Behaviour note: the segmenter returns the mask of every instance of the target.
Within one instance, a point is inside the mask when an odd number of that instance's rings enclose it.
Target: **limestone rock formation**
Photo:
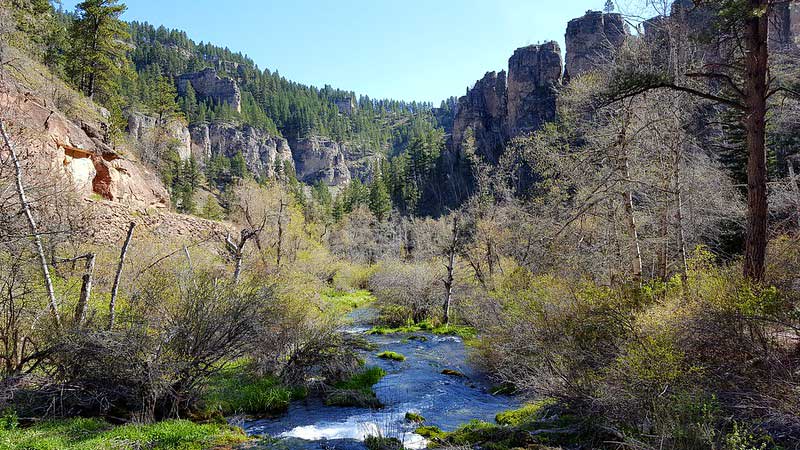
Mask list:
[[[351,174],[346,161],[344,145],[323,137],[312,136],[292,141],[292,153],[294,157],[296,175],[299,180],[311,184],[319,180],[330,186],[342,186],[348,184],[351,180]]]
[[[157,118],[135,111],[132,111],[127,114],[128,119],[127,124],[127,131],[133,138],[141,142],[152,137],[148,134],[153,132],[156,128]],[[167,124],[166,129],[168,136],[177,143],[176,149],[181,160],[187,160],[192,154],[192,139],[188,127],[180,120],[176,119]]]
[[[561,51],[557,43],[549,42],[544,44],[525,47],[516,50],[509,61],[509,72],[489,72],[470,89],[459,100],[452,131],[452,147],[460,149],[469,128],[473,131],[476,144],[476,151],[490,162],[497,163],[502,153],[504,144],[510,139],[524,133],[538,129],[545,123],[555,119],[557,90],[561,83],[562,69]]]
[[[205,100],[209,99],[213,100],[216,104],[221,104],[225,103],[229,105],[238,112],[241,112],[241,94],[240,89],[235,80],[228,78],[222,78],[218,75],[217,71],[211,68],[207,68],[199,72],[190,73],[179,76],[176,81],[178,93],[184,96],[190,82],[199,99]]]
[[[525,47],[516,50],[509,61],[507,104],[507,128],[510,137],[539,129],[545,123],[555,120],[557,89],[561,82],[562,74],[562,61],[560,49],[556,41],[543,44]]]
[[[221,155],[232,157],[241,152],[246,162],[247,167],[250,172],[260,177],[271,178],[275,176],[275,165],[286,163],[293,164],[292,152],[286,139],[268,133],[250,126],[221,122],[192,127],[193,145],[196,155],[201,154],[206,156]],[[206,158],[200,158],[201,162]]]
[[[452,134],[452,144],[455,149],[460,149],[464,141],[468,130],[472,130],[476,146],[476,151],[491,161],[496,162],[502,152],[502,147],[508,135],[506,126],[507,100],[506,71],[498,72],[489,72],[470,89],[468,89],[466,95],[459,99],[457,111],[455,116]]]
[[[621,14],[615,13],[605,13],[598,11],[588,11],[584,16],[571,20],[568,24],[565,37],[566,51],[565,78],[576,77],[591,70],[612,57],[614,52],[622,45],[629,34],[628,29]]]

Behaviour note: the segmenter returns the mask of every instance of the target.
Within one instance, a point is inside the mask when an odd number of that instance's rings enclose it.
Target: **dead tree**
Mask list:
[[[117,269],[111,293],[109,305],[109,318],[108,331],[112,330],[115,322],[115,306],[122,273],[124,266],[125,259],[133,233],[135,226],[135,222],[130,222],[126,238],[123,244]]]
[[[447,263],[445,267],[446,269],[446,277],[443,281],[445,288],[445,299],[443,307],[443,320],[445,324],[449,324],[453,285],[454,283],[454,272],[456,257],[460,243],[460,234],[458,217],[454,215],[451,233],[451,238],[448,246],[446,250]]]
[[[49,307],[55,321],[57,328],[61,328],[61,319],[58,308],[58,303],[55,293],[41,237],[28,200],[26,194],[24,186],[22,168],[16,151],[7,133],[4,121],[0,118],[0,130],[4,143],[10,154],[14,165],[16,188],[19,200],[28,224],[29,232],[38,256],[40,268],[42,273],[49,300]]]
[[[276,246],[276,265],[278,270],[280,270],[282,261],[282,257],[283,241],[284,230],[283,215],[284,209],[289,205],[281,198],[277,220],[277,238],[275,246]]]
[[[74,311],[74,324],[75,328],[81,328],[85,320],[92,289],[94,269],[95,265],[96,255],[92,252],[71,258],[54,260],[52,265],[67,263],[74,263],[80,260],[85,260],[85,269],[82,277],[82,281],[80,295]]]
[[[226,233],[225,241],[226,247],[231,256],[234,260],[235,270],[234,268],[233,280],[234,284],[238,284],[240,276],[243,257],[246,244],[250,239],[254,239],[264,228],[266,224],[266,215],[258,228],[249,228],[241,230],[238,242],[235,242],[232,238],[230,233]]]

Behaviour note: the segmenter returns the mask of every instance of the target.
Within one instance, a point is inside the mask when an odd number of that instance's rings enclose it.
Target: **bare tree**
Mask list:
[[[120,283],[125,262],[125,258],[132,238],[135,226],[135,222],[130,222],[127,234],[124,243],[122,247],[118,265],[115,276],[111,292],[111,295],[109,303],[109,318],[108,331],[113,330],[116,313],[115,307]]]
[[[448,325],[450,321],[450,313],[454,280],[454,272],[457,253],[460,251],[460,237],[459,218],[457,214],[452,213],[452,226],[450,239],[450,243],[447,247],[446,254],[447,261],[446,266],[446,276],[443,281],[445,288],[445,299],[443,309],[443,322]]]
[[[767,197],[766,140],[766,125],[767,103],[771,96],[788,89],[781,86],[773,86],[769,74],[769,60],[770,52],[768,43],[769,19],[775,6],[786,3],[786,0],[748,0],[732,13],[733,7],[724,15],[720,11],[730,6],[726,0],[694,0],[695,11],[711,12],[716,16],[713,25],[706,24],[708,31],[715,30],[720,57],[713,59],[701,59],[699,69],[694,63],[681,68],[679,78],[669,69],[649,73],[643,72],[634,64],[627,67],[627,73],[615,75],[618,81],[610,92],[607,102],[613,102],[652,90],[664,88],[686,93],[740,112],[746,133],[747,163],[747,223],[743,274],[754,280],[762,280],[764,273],[767,239],[768,202]]]
[[[57,327],[61,328],[61,319],[58,308],[58,301],[57,301],[41,237],[28,200],[26,194],[23,179],[22,168],[16,151],[7,133],[4,120],[0,119],[0,134],[3,138],[4,144],[11,156],[15,171],[16,188],[20,203],[27,221],[31,239],[38,255],[40,268],[43,277],[49,300],[49,307],[55,321]]]

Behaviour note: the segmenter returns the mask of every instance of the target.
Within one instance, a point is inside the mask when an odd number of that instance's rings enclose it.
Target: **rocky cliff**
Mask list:
[[[351,180],[351,174],[346,159],[346,149],[344,145],[322,137],[313,136],[299,139],[292,142],[292,153],[294,157],[296,175],[299,180],[309,184],[320,181],[330,186],[340,186],[348,184]]]
[[[224,103],[229,105],[238,112],[241,112],[241,94],[240,89],[235,80],[228,78],[223,78],[218,75],[216,70],[208,68],[198,72],[190,73],[179,76],[176,81],[178,93],[184,96],[190,83],[197,95],[198,99],[203,100],[211,100],[216,104],[220,105]]]
[[[509,68],[507,84],[507,129],[509,136],[514,136],[539,129],[543,124],[555,119],[556,97],[558,87],[561,83],[562,73],[562,61],[560,48],[556,42],[550,42],[545,44],[517,49],[509,60]]]
[[[468,130],[472,131],[475,141],[476,151],[490,160],[496,162],[502,152],[502,147],[508,134],[506,127],[507,107],[507,96],[506,71],[498,72],[489,72],[470,89],[468,89],[466,95],[459,99],[457,111],[454,120],[452,135],[452,147],[456,150],[461,148]]]
[[[293,154],[286,139],[246,125],[238,125],[233,123],[218,122],[214,123],[192,126],[191,131],[193,153],[200,163],[217,154],[231,158],[241,151],[249,171],[259,177],[271,178],[275,176],[275,169],[277,165],[287,163],[293,166]]]
[[[137,111],[129,111],[127,114],[127,130],[131,137],[141,142],[149,139],[156,128],[157,120],[155,117],[149,116]],[[166,130],[169,138],[176,142],[176,149],[181,160],[189,159],[192,154],[192,139],[189,130],[182,120],[176,119],[166,125]]]
[[[100,123],[74,122],[59,111],[46,106],[44,101],[16,86],[4,85],[2,89],[5,93],[0,98],[0,106],[3,110],[12,112],[13,118],[10,122],[13,129],[14,139],[26,142],[24,150],[32,163],[30,173],[40,173],[51,178],[53,183],[66,182],[79,197],[89,198],[97,196],[107,200],[145,208],[153,207],[164,208],[169,207],[169,195],[156,174],[135,160],[126,157],[108,144]]]
[[[496,163],[502,154],[504,145],[508,140],[520,134],[538,129],[546,122],[555,119],[557,90],[561,83],[562,73],[562,61],[560,48],[556,42],[550,42],[540,45],[534,45],[517,49],[509,60],[508,77],[505,71],[488,73],[470,89],[459,100],[452,131],[452,146],[456,151],[460,149],[468,129],[473,131],[476,143],[476,151],[490,162]]]
[[[612,59],[615,51],[622,45],[629,34],[629,30],[621,14],[613,13],[605,13],[598,11],[588,11],[584,16],[572,20],[568,23],[565,38],[565,42],[567,49],[565,71],[565,78],[576,77]]]

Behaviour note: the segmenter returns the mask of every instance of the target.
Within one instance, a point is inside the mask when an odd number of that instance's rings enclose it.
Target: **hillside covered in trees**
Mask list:
[[[122,20],[126,6],[117,0],[86,0],[67,12],[45,0],[3,0],[0,8],[0,449],[101,449],[342,448],[385,450],[432,448],[527,449],[798,449],[800,441],[800,3],[786,0],[702,0],[636,4],[655,13],[644,19],[613,2],[566,23],[565,51],[554,41],[518,48],[503,71],[489,71],[460,97],[433,104],[367,98],[350,91],[299,85],[229,49],[193,41],[182,31]]]

